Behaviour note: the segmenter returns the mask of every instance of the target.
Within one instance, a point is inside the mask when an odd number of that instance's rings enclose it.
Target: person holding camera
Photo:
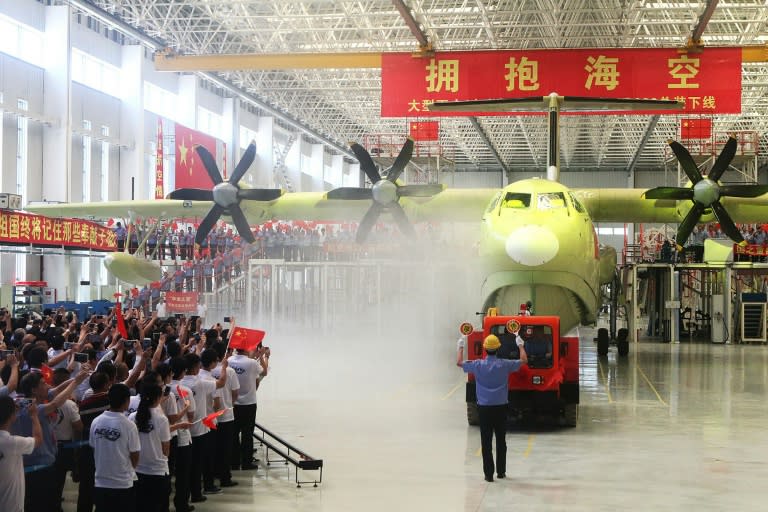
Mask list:
[[[459,342],[456,365],[463,369],[465,373],[473,373],[475,377],[478,410],[479,414],[483,469],[486,481],[492,482],[495,468],[498,478],[505,478],[506,466],[506,443],[505,439],[508,397],[508,375],[517,371],[528,362],[523,340],[518,336],[517,341],[520,357],[515,360],[497,358],[497,351],[502,346],[497,336],[490,334],[484,339],[483,346],[487,355],[485,359],[464,360],[464,346]],[[496,468],[494,464],[492,442],[494,434],[496,438]],[[517,335],[519,328],[512,334]]]
[[[43,441],[42,427],[37,414],[37,405],[34,400],[28,400],[26,414],[31,420],[31,437],[11,435],[11,426],[15,423],[17,415],[17,403],[8,396],[0,396],[0,464],[0,490],[0,510],[7,511],[23,511],[25,500],[25,485],[23,457],[31,454]]]

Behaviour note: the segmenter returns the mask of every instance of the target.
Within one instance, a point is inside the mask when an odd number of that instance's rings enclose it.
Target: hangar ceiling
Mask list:
[[[87,0],[132,26],[183,54],[349,52],[410,52],[418,49],[418,43],[391,0]],[[702,2],[667,2],[627,0],[405,0],[435,50],[613,47],[681,47],[686,43],[708,3]],[[380,115],[381,74],[379,69],[325,69],[276,71],[232,71],[220,75],[269,104],[292,115],[321,134],[328,134],[339,142],[364,140],[367,135],[407,133],[406,119],[382,119]],[[679,117],[661,116],[643,145],[644,136],[656,120],[646,115],[569,116],[562,119],[561,162],[564,171],[597,170],[625,170],[634,162],[638,168],[661,168],[664,164],[666,140],[677,136]],[[459,168],[496,170],[500,168],[487,139],[509,170],[542,170],[546,152],[546,117],[540,116],[478,118],[479,125],[466,117],[440,120],[442,150]],[[703,33],[703,43],[712,46],[765,45],[768,38],[768,5],[765,0],[731,0],[718,3]],[[756,130],[760,135],[760,166],[768,163],[768,63],[743,64],[742,114],[716,116],[712,127],[716,133],[738,130]]]

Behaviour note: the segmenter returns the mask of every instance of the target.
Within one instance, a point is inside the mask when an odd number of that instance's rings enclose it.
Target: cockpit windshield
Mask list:
[[[567,208],[565,197],[563,192],[540,192],[537,196],[537,204],[538,210],[550,210],[563,209]]]
[[[502,209],[506,208],[515,209],[522,209],[530,207],[531,198],[531,194],[527,193],[507,192],[503,200],[501,205]]]

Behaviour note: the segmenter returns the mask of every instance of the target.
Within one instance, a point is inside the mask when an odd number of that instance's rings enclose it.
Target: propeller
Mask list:
[[[415,231],[405,212],[399,202],[399,197],[431,197],[443,191],[443,185],[434,184],[424,185],[399,185],[396,181],[404,170],[411,157],[414,147],[414,139],[408,138],[405,143],[392,166],[381,175],[367,150],[357,143],[352,143],[351,148],[360,163],[361,168],[372,184],[372,188],[352,187],[344,187],[333,189],[327,193],[327,199],[344,200],[373,200],[372,204],[360,222],[356,235],[356,241],[363,244],[382,212],[389,212],[402,233],[411,237],[415,236]]]
[[[200,224],[195,237],[195,243],[199,245],[205,240],[222,215],[230,215],[241,237],[250,243],[255,241],[248,221],[240,206],[241,200],[269,201],[279,198],[282,194],[281,189],[244,189],[239,187],[238,183],[255,159],[256,149],[255,143],[251,142],[240,161],[227,181],[223,180],[213,156],[204,146],[198,144],[195,148],[203,163],[207,173],[214,184],[213,190],[197,189],[177,189],[169,194],[170,199],[202,201],[213,201],[213,205]]]
[[[670,140],[669,144],[687,177],[692,182],[692,187],[657,187],[646,191],[643,195],[648,199],[681,200],[687,199],[693,201],[693,206],[678,227],[676,241],[679,248],[683,245],[704,213],[709,207],[718,220],[725,234],[735,242],[741,244],[745,243],[743,236],[720,201],[721,197],[735,197],[752,198],[768,193],[768,185],[722,185],[717,182],[727,169],[737,150],[737,140],[733,135],[729,135],[729,139],[706,177],[702,175],[688,150],[678,142]]]

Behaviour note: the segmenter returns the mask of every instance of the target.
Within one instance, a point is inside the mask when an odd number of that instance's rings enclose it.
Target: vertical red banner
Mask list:
[[[156,164],[156,168],[155,199],[162,199],[164,196],[164,181],[163,158],[163,135],[162,118],[158,116],[157,137]]]

